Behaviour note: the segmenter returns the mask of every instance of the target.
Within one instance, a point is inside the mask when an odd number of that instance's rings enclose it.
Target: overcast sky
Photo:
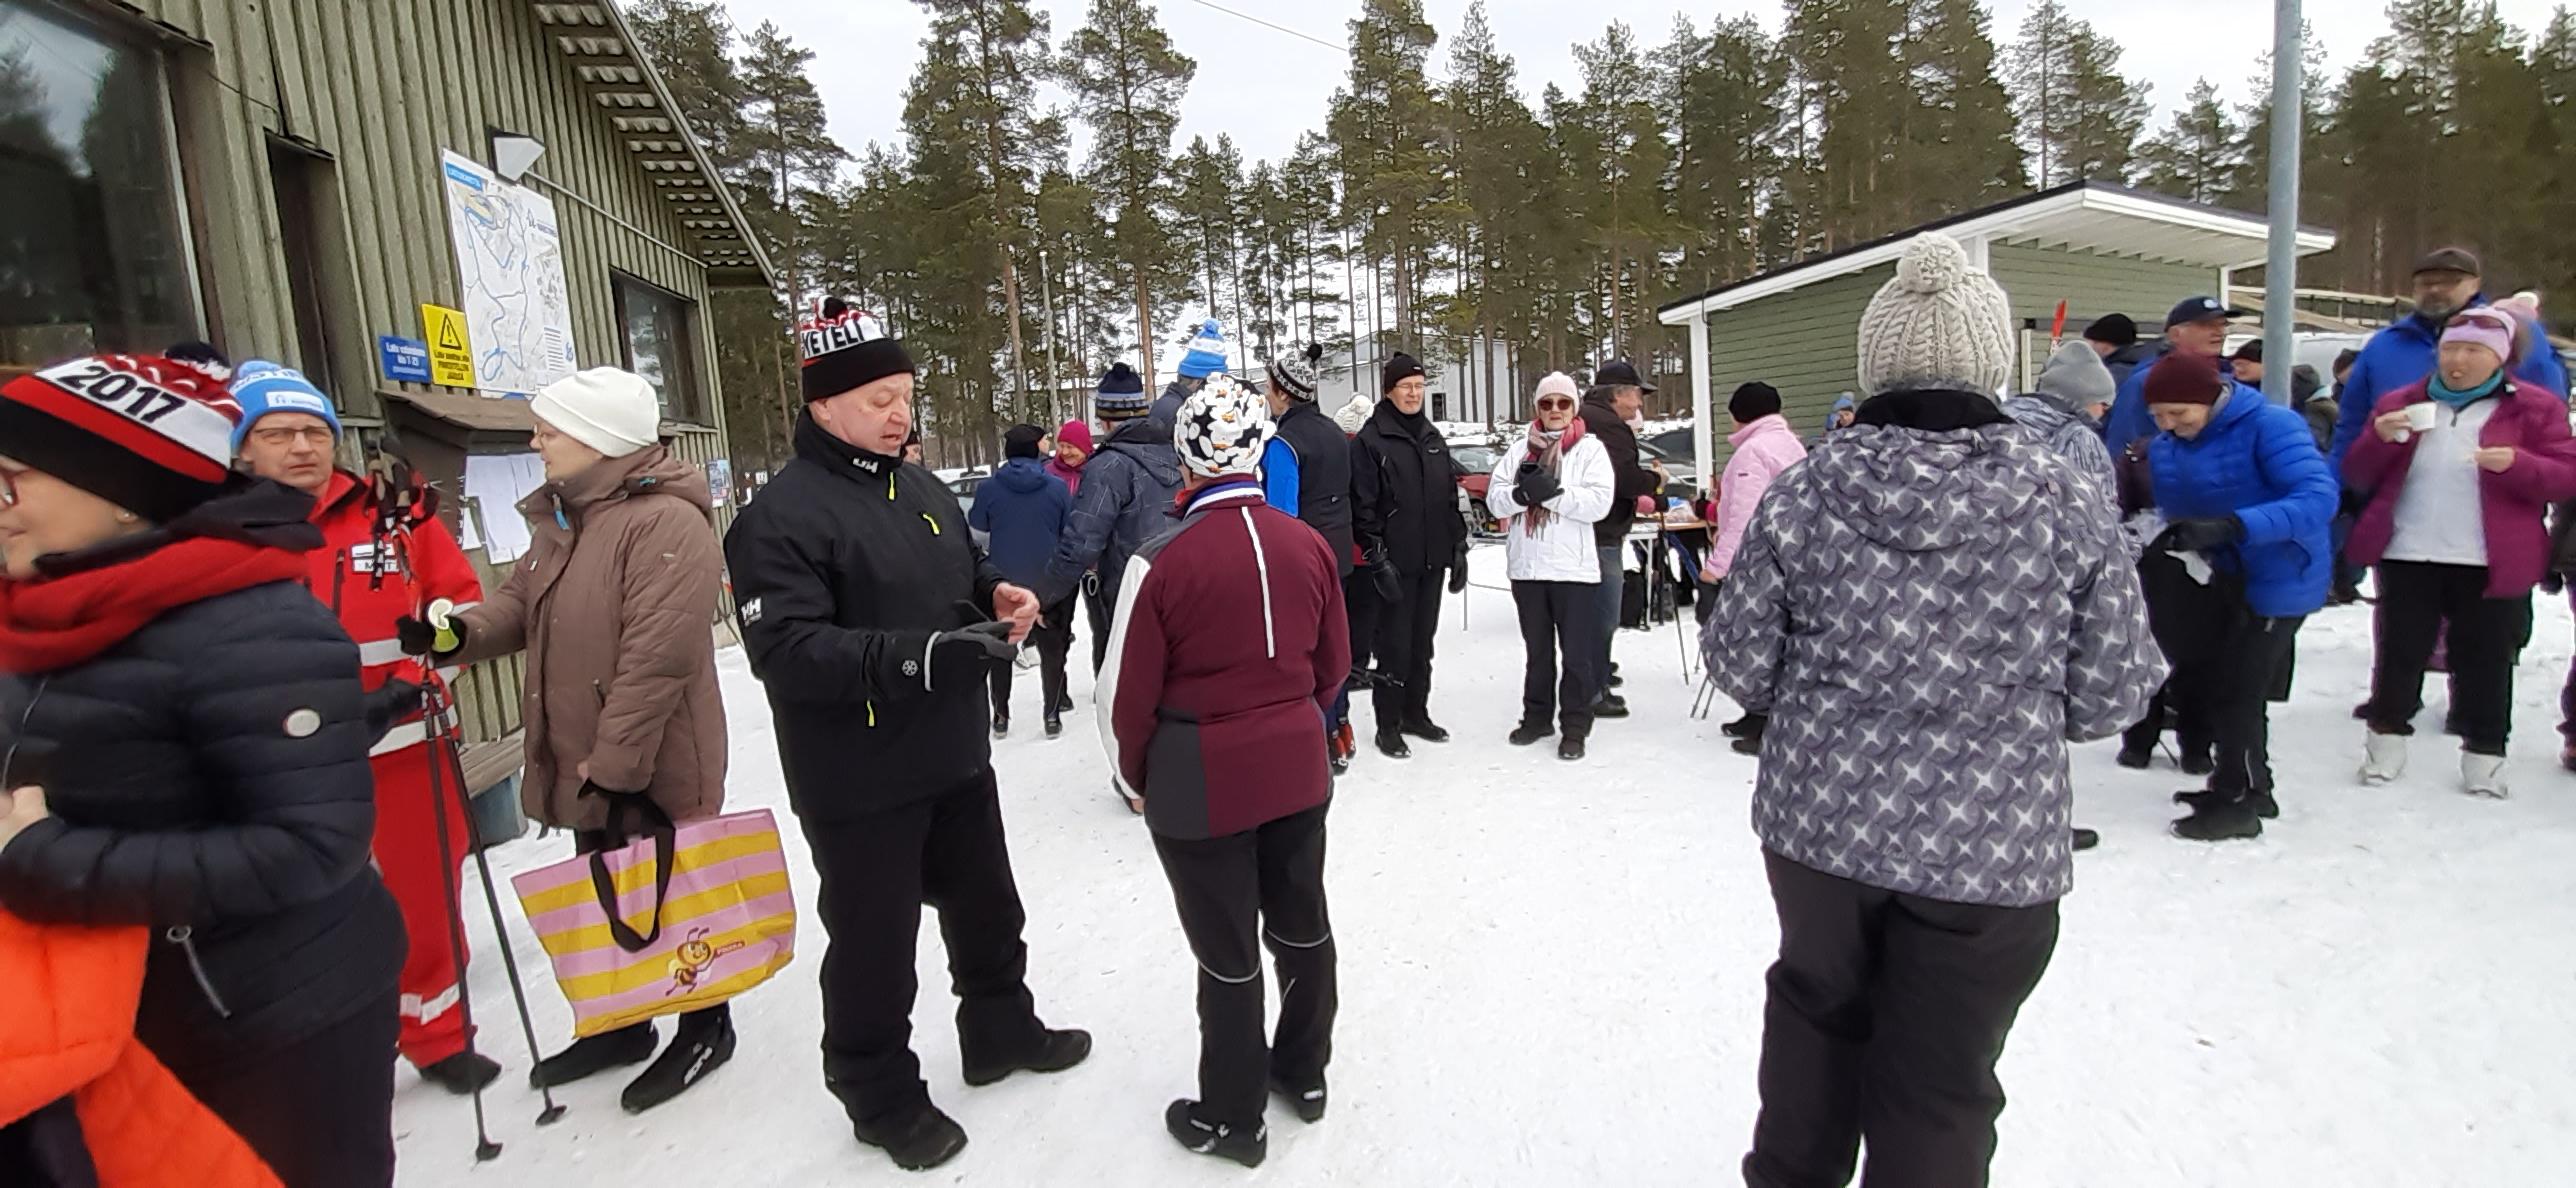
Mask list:
[[[1304,130],[1322,130],[1328,99],[1346,73],[1341,52],[1186,0],[1157,0],[1160,17],[1178,48],[1200,65],[1183,105],[1178,141],[1230,133],[1249,159],[1283,158]],[[867,0],[853,4],[818,4],[810,0],[727,0],[735,20],[746,31],[769,19],[816,55],[814,75],[830,114],[830,131],[853,154],[871,140],[899,144],[901,100],[929,24],[923,8],[906,0]],[[2255,0],[2068,0],[2069,9],[2122,44],[2124,72],[2151,85],[2157,128],[2198,77],[2208,76],[2233,101],[2245,101],[2258,55],[2270,45],[2272,5]],[[1685,6],[1666,0],[1487,0],[1489,17],[1503,50],[1516,58],[1525,98],[1532,102],[1548,81],[1578,91],[1581,81],[1569,47],[1596,38],[1611,20],[1626,21],[1649,48],[1665,40],[1676,12],[1686,12],[1703,28],[1717,15],[1754,14],[1776,32],[1783,8],[1776,0],[1706,0]],[[2357,61],[2386,27],[2382,0],[2307,0],[2307,20],[2322,36],[2335,74]],[[1339,45],[1360,0],[1210,0],[1214,3]],[[1059,44],[1082,23],[1089,0],[1034,0],[1052,18],[1051,41]],[[2504,17],[2529,33],[2546,23],[2553,0],[2499,0]],[[2009,44],[2028,6],[2028,0],[1990,0],[1996,42]],[[1470,0],[1425,0],[1426,15],[1444,37],[1457,29]],[[1445,42],[1431,57],[1435,70],[1446,64]]]

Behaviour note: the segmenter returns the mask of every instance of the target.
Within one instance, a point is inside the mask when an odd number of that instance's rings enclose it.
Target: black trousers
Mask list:
[[[2137,564],[2151,632],[2169,666],[2169,674],[2142,719],[2123,732],[2123,748],[2144,751],[2155,747],[2169,721],[2175,726],[2178,745],[2186,755],[2209,751],[2214,745],[2216,729],[2212,706],[2208,700],[2212,665],[2222,658],[2227,634],[2213,626],[2243,617],[2241,587],[2193,581],[2180,562],[2167,553],[2151,552]]]
[[[1108,600],[1103,592],[1090,584],[1090,579],[1086,579],[1081,596],[1092,636],[1092,657],[1095,674],[1104,666],[1113,623],[1115,608]]]
[[[1862,1188],[1983,1188],[1996,1144],[1995,1123],[2006,1103],[1995,1069],[2018,1011],[2047,969],[2058,937],[2058,906],[2000,907],[1951,903],[1881,890],[1822,873],[1766,852],[1765,861],[1781,928],[1780,956],[1768,972],[1763,1045],[1758,1077],[1762,1106],[1742,1173],[1751,1188],[1839,1188],[1849,1182],[1864,1138],[1870,1153]]]
[[[2377,733],[2412,735],[2412,721],[2422,705],[2422,679],[2435,647],[2447,627],[2446,652],[2453,698],[2449,716],[2469,752],[2503,757],[2511,730],[2514,658],[2529,636],[2533,615],[2531,596],[2494,600],[2485,594],[2490,571],[2484,567],[2387,560],[2378,566],[2378,601],[2374,618],[2376,655],[2368,720]]]
[[[2206,709],[2215,747],[2215,769],[2208,786],[2224,799],[2273,790],[2274,780],[2268,753],[2268,706],[2272,700],[2284,699],[2302,616],[2264,618],[2239,604],[2229,616],[2207,624],[2215,644],[2210,654],[2193,666],[2194,695]]]
[[[1338,1006],[1337,963],[1324,890],[1325,805],[1234,835],[1190,842],[1155,836],[1155,846],[1173,891],[1181,923],[1199,968],[1197,1000],[1201,1034],[1199,1097],[1210,1120],[1250,1127],[1261,1121],[1269,1078],[1299,1090],[1320,1086],[1331,1054],[1331,1034]],[[1264,1037],[1266,1002],[1260,956],[1266,942],[1283,988],[1275,1038]]]
[[[2201,697],[2177,694],[2175,679],[2170,675],[2168,681],[2157,690],[2144,717],[2122,732],[2123,749],[2150,752],[2159,741],[2168,721],[2174,721],[2178,747],[2185,755],[2210,752],[2214,746],[2214,728],[2208,717],[2208,707]]]
[[[1407,721],[1427,721],[1435,637],[1448,570],[1437,569],[1402,577],[1403,595],[1394,603],[1378,603],[1375,652],[1382,677],[1393,676],[1394,684],[1382,679],[1372,696],[1378,730],[1394,731]]]
[[[1044,1038],[1025,979],[1024,911],[1014,882],[993,773],[989,768],[964,784],[927,799],[851,821],[802,823],[820,879],[817,907],[828,938],[821,968],[825,1081],[854,1122],[867,1123],[927,1103],[927,1090],[910,1044],[912,1011],[917,994],[916,950],[922,905],[937,909],[954,991],[960,1001],[955,1017],[964,1064],[991,1065],[1033,1050]]]
[[[1071,617],[1074,611],[1074,600],[1069,597],[1062,602],[1042,610],[1039,624],[1031,630],[1027,642],[1039,652],[1044,715],[1053,715],[1067,691],[1067,665],[1074,634]],[[989,666],[988,678],[994,715],[999,718],[1008,716],[1015,665],[998,663]]]
[[[1599,655],[1598,583],[1547,581],[1514,581],[1511,585],[1526,656],[1521,721],[1524,725],[1548,723],[1562,711],[1561,728],[1565,738],[1586,739],[1594,721],[1594,705],[1607,676],[1593,669]]]
[[[395,986],[388,985],[380,1001],[281,1050],[179,1075],[184,1087],[246,1142],[288,1188],[385,1188],[393,1183],[395,1156],[391,1119],[399,1019]]]
[[[1379,605],[1374,584],[1365,569],[1357,569],[1342,577],[1353,669],[1355,674],[1369,669],[1375,649]]]

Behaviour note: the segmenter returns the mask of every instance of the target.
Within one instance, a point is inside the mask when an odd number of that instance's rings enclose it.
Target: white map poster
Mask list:
[[[470,160],[450,152],[442,154],[442,175],[463,291],[462,303],[479,388],[492,393],[528,393],[576,371],[570,307],[555,209],[551,200],[536,191],[505,182]]]

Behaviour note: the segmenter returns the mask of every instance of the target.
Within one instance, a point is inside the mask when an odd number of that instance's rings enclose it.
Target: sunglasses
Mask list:
[[[1574,408],[1575,404],[1573,400],[1561,397],[1551,397],[1538,400],[1536,407],[1541,410],[1562,410]]]

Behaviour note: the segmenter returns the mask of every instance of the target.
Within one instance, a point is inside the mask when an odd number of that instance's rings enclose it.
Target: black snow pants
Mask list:
[[[2227,617],[2210,621],[2206,627],[2215,641],[2212,654],[2197,667],[2195,694],[2207,708],[2216,748],[2216,766],[2208,785],[2223,800],[2233,800],[2253,792],[2271,792],[2275,781],[2269,760],[2268,703],[2285,699],[2297,633],[2305,616],[2261,618],[2239,603]]]
[[[1024,911],[1014,882],[993,772],[989,770],[936,796],[850,821],[802,823],[821,882],[816,904],[828,939],[822,965],[824,1071],[827,1084],[855,1123],[867,1124],[927,1103],[928,1095],[910,1042],[921,906],[936,908],[948,955],[962,1059],[968,1067],[999,1064],[1035,1050],[1045,1039],[1025,979]]]
[[[1055,715],[1067,690],[1067,665],[1074,634],[1071,617],[1074,612],[1074,600],[1069,597],[1062,602],[1042,610],[1039,624],[1032,629],[1026,641],[1039,652],[1043,701],[1042,716]],[[1008,718],[1015,665],[998,663],[988,666],[988,679],[993,710],[997,719]]]
[[[1379,732],[1397,731],[1405,724],[1429,721],[1428,708],[1432,671],[1433,648],[1448,571],[1442,568],[1402,577],[1403,596],[1393,603],[1378,602],[1375,652],[1382,678],[1372,697]]]
[[[1849,1183],[1864,1139],[1869,1157],[1861,1188],[1984,1188],[1996,1145],[1995,1124],[2006,1102],[1995,1069],[2018,1011],[2046,971],[2058,937],[2058,904],[2004,907],[1952,903],[1882,890],[1819,872],[1766,851],[1765,861],[1781,928],[1780,955],[1769,971],[1759,1083],[1761,1107],[1743,1174],[1750,1188],[1840,1188]]]
[[[1525,669],[1521,725],[1545,725],[1561,713],[1561,732],[1568,739],[1586,739],[1594,722],[1594,707],[1607,675],[1593,671],[1599,657],[1598,583],[1551,581],[1513,581],[1512,590],[1525,652]]]
[[[2530,594],[2500,600],[2485,596],[2490,571],[2485,567],[2386,560],[2378,566],[2372,699],[2365,713],[2373,732],[2412,735],[2412,720],[2421,708],[2423,676],[2438,640],[2444,639],[2452,694],[2450,719],[2468,752],[2503,757],[2511,728],[2514,658],[2530,635],[2533,612]]]
[[[385,1188],[393,1183],[395,1155],[391,1121],[399,1018],[395,988],[389,985],[380,1002],[260,1058],[174,1072],[192,1095],[237,1133],[288,1188]]]
[[[1326,804],[1247,831],[1205,840],[1153,839],[1198,967],[1197,1000],[1201,1037],[1199,1096],[1206,1118],[1232,1125],[1255,1128],[1262,1118],[1270,1079],[1298,1091],[1322,1086],[1338,1004],[1337,965],[1324,888]],[[1260,957],[1266,942],[1283,989],[1275,1037],[1264,1038],[1266,1001]]]

